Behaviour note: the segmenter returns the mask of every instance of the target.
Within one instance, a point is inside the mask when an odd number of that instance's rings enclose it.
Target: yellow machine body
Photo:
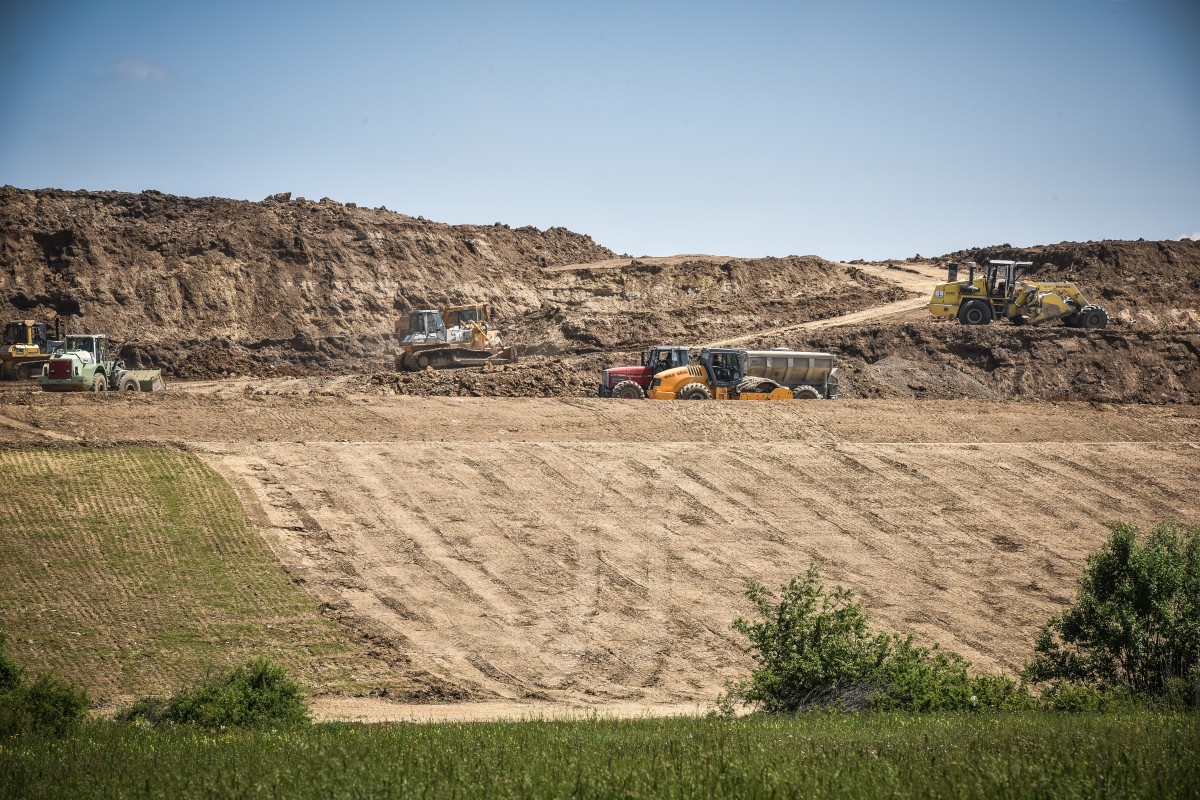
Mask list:
[[[1038,325],[1056,321],[1078,328],[1105,328],[1109,319],[1106,310],[1089,302],[1075,283],[1016,280],[1016,274],[1019,269],[1032,266],[1032,262],[991,261],[986,269],[979,269],[973,262],[968,265],[968,277],[959,281],[957,264],[951,264],[947,281],[936,286],[928,306],[930,313],[936,317],[958,319],[962,324],[975,325],[987,324],[996,319],[1007,319],[1016,324]]]

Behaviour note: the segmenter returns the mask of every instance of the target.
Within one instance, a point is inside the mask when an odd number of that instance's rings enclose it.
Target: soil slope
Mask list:
[[[29,397],[0,409],[0,440],[19,445],[75,436],[99,446],[128,441],[175,443],[193,449],[232,483],[259,531],[291,574],[322,603],[323,612],[370,642],[376,688],[394,699],[670,705],[691,709],[712,700],[724,680],[749,668],[728,623],[746,609],[741,593],[747,577],[777,584],[816,560],[828,579],[860,590],[878,624],[962,651],[981,668],[1015,670],[1028,656],[1037,627],[1069,601],[1086,554],[1100,543],[1108,521],[1200,517],[1195,492],[1200,416],[1195,406],[1100,408],[1083,404],[875,401],[761,404],[614,402],[591,399],[419,398],[359,394],[342,378],[338,394],[252,395],[214,391],[161,396]]]

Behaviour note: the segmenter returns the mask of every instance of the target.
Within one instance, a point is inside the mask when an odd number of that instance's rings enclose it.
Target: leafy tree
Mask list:
[[[811,707],[898,709],[921,711],[998,707],[1022,702],[1024,694],[1014,682],[1002,676],[971,676],[968,671],[970,663],[957,654],[915,644],[913,638],[872,631],[866,615],[852,590],[836,587],[829,593],[822,584],[815,564],[802,576],[794,577],[774,596],[757,582],[748,583],[746,595],[757,611],[757,621],[738,617],[732,626],[750,641],[746,649],[758,663],[748,679],[732,686],[717,706],[728,713],[738,701],[769,713],[788,713]]]
[[[1188,699],[1195,704],[1200,693],[1200,530],[1165,522],[1155,527],[1143,545],[1138,542],[1138,529],[1130,524],[1113,524],[1107,544],[1088,558],[1074,605],[1062,614],[1051,618],[1036,640],[1034,659],[1026,666],[1025,677],[1036,683],[1075,681],[1098,689],[1123,691],[1143,696]]]

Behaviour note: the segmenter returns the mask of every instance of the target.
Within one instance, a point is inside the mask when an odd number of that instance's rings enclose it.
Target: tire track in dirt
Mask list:
[[[280,551],[321,594],[352,605],[350,620],[374,620],[411,670],[428,673],[463,696],[587,703],[603,699],[654,702],[706,701],[749,664],[727,627],[746,608],[740,592],[749,577],[774,586],[818,559],[828,580],[859,588],[878,624],[959,650],[981,667],[1014,669],[1029,655],[1035,629],[1069,597],[1084,555],[1102,540],[1111,511],[1140,522],[1198,515],[1190,495],[1195,449],[1188,443],[1073,444],[1076,462],[1018,444],[755,444],[751,447],[694,443],[450,442],[338,443],[227,445],[211,455],[226,470],[248,475],[251,451],[271,466],[274,484],[248,477],[261,504],[305,505],[322,538],[275,510],[272,534],[287,543]],[[1051,477],[1073,500],[1028,515],[1031,490]],[[1128,479],[1132,472],[1151,472],[1156,486]],[[358,577],[345,590],[340,558]],[[1109,475],[1111,493],[1092,475]]]

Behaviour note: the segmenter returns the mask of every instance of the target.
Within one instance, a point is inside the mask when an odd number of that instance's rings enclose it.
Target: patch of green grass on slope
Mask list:
[[[265,544],[257,537],[232,487],[191,453],[162,448],[128,447],[108,449],[0,449],[0,484],[4,489],[0,542],[0,630],[6,631],[12,656],[34,671],[49,669],[88,688],[95,697],[165,693],[251,657],[265,656],[285,666],[310,691],[357,689],[349,679],[358,650],[346,631],[318,614],[318,603],[293,584]]]

